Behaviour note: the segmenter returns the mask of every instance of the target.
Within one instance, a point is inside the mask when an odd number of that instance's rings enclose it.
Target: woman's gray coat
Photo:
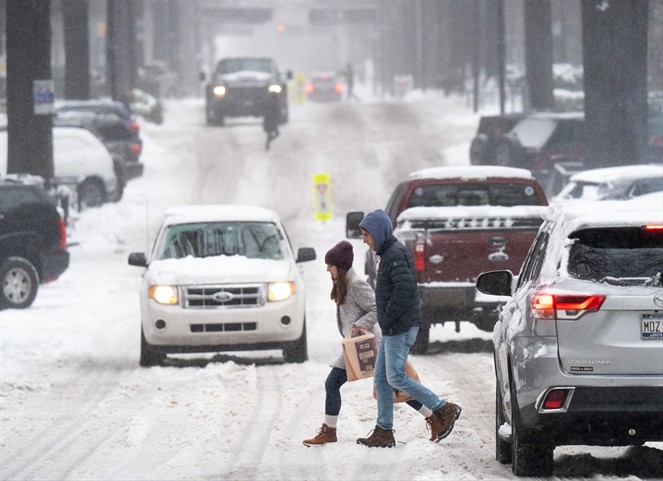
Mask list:
[[[354,267],[346,272],[346,280],[348,284],[347,293],[345,303],[337,307],[337,323],[340,334],[344,337],[352,327],[353,325],[374,333],[378,342],[381,336],[380,328],[377,324],[377,310],[375,302],[375,294],[370,285],[355,272]],[[345,369],[345,365],[342,351],[341,355],[329,366]]]

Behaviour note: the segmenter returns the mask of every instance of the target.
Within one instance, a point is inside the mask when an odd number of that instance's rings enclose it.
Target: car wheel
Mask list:
[[[552,475],[553,471],[553,458],[554,446],[543,444],[537,444],[523,441],[523,429],[520,423],[517,404],[517,400],[513,386],[511,388],[511,400],[512,440],[511,444],[512,472],[517,476],[536,476],[547,477]]]
[[[502,464],[507,464],[512,462],[511,443],[503,439],[499,434],[500,428],[506,421],[504,414],[503,400],[500,391],[499,386],[496,380],[496,394],[495,417],[495,455],[498,462]]]
[[[426,354],[428,350],[429,346],[430,332],[430,324],[424,321],[422,321],[421,325],[418,332],[414,343],[410,349],[411,354]]]
[[[150,344],[148,344],[145,338],[143,331],[141,327],[141,337],[140,358],[139,362],[140,366],[145,367],[149,367],[163,364],[163,363],[167,355],[152,350]]]
[[[37,294],[39,283],[39,278],[36,268],[28,260],[18,257],[11,257],[0,263],[0,308],[8,308],[23,309],[29,307],[34,301]]]
[[[304,362],[308,360],[307,347],[306,324],[304,320],[304,325],[303,329],[302,334],[292,347],[287,348],[283,350],[284,360],[289,363],[300,363]]]
[[[97,207],[102,205],[105,200],[106,195],[104,187],[98,179],[85,179],[78,187],[78,201],[81,209],[88,207]]]

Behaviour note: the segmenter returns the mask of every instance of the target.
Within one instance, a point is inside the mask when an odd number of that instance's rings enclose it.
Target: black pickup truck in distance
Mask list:
[[[396,187],[385,209],[394,226],[394,234],[413,254],[422,307],[422,324],[415,344],[410,351],[415,354],[423,354],[428,350],[430,325],[454,322],[459,332],[461,321],[468,321],[485,331],[492,331],[501,305],[494,297],[478,295],[475,285],[476,279],[481,272],[502,269],[518,272],[542,222],[541,213],[548,202],[542,188],[529,171],[517,168],[497,166],[462,166],[431,168],[412,173]],[[363,217],[363,212],[349,212],[346,228],[347,237],[359,237],[358,223]],[[369,282],[374,286],[375,270],[375,256],[369,250],[365,266]]]
[[[66,233],[64,220],[56,205],[55,199],[48,193],[34,176],[8,176],[0,178],[0,310],[10,308],[20,309],[29,307],[36,298],[39,285],[56,279],[69,267],[69,253],[66,248]]]
[[[224,58],[219,61],[210,81],[206,86],[206,120],[208,125],[223,125],[226,117],[243,117],[247,116],[264,117],[271,95],[276,94],[279,100],[280,112],[280,118],[279,123],[283,124],[287,122],[289,117],[287,81],[292,78],[292,72],[281,73],[274,59],[267,57],[236,57],[234,58]]]

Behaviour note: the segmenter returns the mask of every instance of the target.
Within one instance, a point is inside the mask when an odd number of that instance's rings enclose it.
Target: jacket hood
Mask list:
[[[365,215],[365,216],[360,223],[359,226],[369,232],[376,241],[376,252],[380,252],[386,240],[391,237],[393,232],[392,223],[385,211],[381,209],[377,209]]]

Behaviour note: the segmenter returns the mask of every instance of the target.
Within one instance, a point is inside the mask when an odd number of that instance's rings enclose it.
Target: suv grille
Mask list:
[[[232,87],[228,87],[226,97],[235,100],[249,100],[253,101],[260,100],[267,96],[267,89],[265,86],[253,87],[238,87],[234,86]]]
[[[259,307],[265,305],[265,297],[263,285],[259,284],[251,285],[205,285],[182,286],[183,307],[193,309],[217,308],[228,307],[238,308],[245,307]]]

